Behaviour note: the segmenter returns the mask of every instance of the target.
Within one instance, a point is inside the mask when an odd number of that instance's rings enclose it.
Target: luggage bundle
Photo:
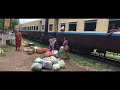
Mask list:
[[[57,58],[53,56],[49,56],[51,57],[46,57],[42,59],[40,57],[36,58],[32,66],[31,65],[31,70],[34,71],[41,71],[42,69],[51,70],[57,71],[61,69],[65,68],[65,63],[62,59],[61,61],[60,58]]]

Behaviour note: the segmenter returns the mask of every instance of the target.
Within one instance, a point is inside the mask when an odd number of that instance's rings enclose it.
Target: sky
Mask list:
[[[21,24],[32,21],[37,20],[41,20],[39,19],[19,19]]]

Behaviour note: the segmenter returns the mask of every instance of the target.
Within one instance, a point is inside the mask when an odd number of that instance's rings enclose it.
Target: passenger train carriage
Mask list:
[[[88,53],[94,50],[95,49],[97,49],[101,51],[107,51],[116,52],[120,52],[120,19],[42,19],[40,20],[39,20],[23,24],[19,25],[18,24],[15,28],[20,30],[23,34],[24,36],[35,40],[40,41],[47,44],[49,43],[48,40],[50,36],[56,37],[58,41],[59,45],[62,45],[63,39],[64,37],[68,37],[70,47],[71,51],[75,51],[83,53]],[[107,33],[111,28],[111,26],[113,23],[118,31],[113,33],[111,36],[109,33]],[[64,30],[59,29],[62,27],[64,27]]]

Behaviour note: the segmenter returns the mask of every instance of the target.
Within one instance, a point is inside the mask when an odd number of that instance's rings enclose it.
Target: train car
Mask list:
[[[71,50],[74,51],[85,53],[89,53],[95,49],[99,49],[98,50],[103,52],[105,53],[107,51],[116,52],[120,52],[120,42],[119,44],[120,36],[119,28],[120,26],[120,19],[95,19],[91,20],[81,19],[59,19],[58,30],[58,32],[57,33],[53,31],[54,32],[48,32],[49,34],[53,34],[53,33],[57,35],[57,38],[60,43],[60,45],[62,45],[63,39],[63,37],[67,37],[69,38],[70,46]],[[118,30],[118,32],[114,32],[111,36],[109,33],[106,33],[111,29],[111,25],[114,24],[115,24],[115,25]],[[64,31],[60,31],[60,29],[63,25],[65,28],[65,30]]]
[[[58,41],[59,45],[62,45],[63,39],[64,37],[68,37],[69,41],[69,43],[71,51],[75,51],[84,53],[88,53],[96,49],[103,51],[120,52],[120,42],[119,44],[120,36],[120,31],[119,33],[120,25],[120,19],[90,19],[92,20],[84,19],[42,19],[38,22],[37,23],[40,28],[38,29],[40,30],[25,30],[25,28],[23,28],[22,33],[27,36],[30,37],[40,40],[41,40],[48,44],[48,38],[51,36],[56,37]],[[114,32],[113,34],[109,34],[108,32],[111,28],[111,25],[114,24],[118,30],[118,32]],[[61,31],[61,27],[64,27],[64,30]],[[21,26],[24,27],[25,24]],[[32,23],[31,26],[33,25]]]
[[[30,22],[29,22],[22,24],[18,25],[21,27],[20,31],[22,32],[23,36],[29,39],[38,40],[36,41],[41,41],[42,40],[41,37],[43,37],[44,39],[45,35],[44,36],[45,28],[45,19],[41,19],[43,20],[38,20]]]

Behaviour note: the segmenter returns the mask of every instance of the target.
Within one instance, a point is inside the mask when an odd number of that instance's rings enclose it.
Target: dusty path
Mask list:
[[[15,48],[14,48],[8,53],[6,57],[2,58],[0,58],[0,71],[31,71],[31,65],[32,65],[34,61],[38,56],[40,57],[43,55],[39,54],[27,55],[26,52],[23,51],[23,47],[22,46],[20,51],[15,51]],[[96,71],[96,70],[89,67],[80,66],[79,64],[74,62],[71,60],[67,61],[69,60],[65,60],[65,65],[66,63],[65,67],[67,68],[59,70],[62,71]],[[4,44],[6,44],[6,39],[8,38],[8,34],[4,34]],[[1,39],[1,34],[0,33],[0,37]],[[1,44],[1,40],[0,41],[0,46]]]
[[[32,65],[34,61],[38,56],[41,57],[41,54],[39,54],[27,55],[26,52],[23,51],[23,47],[22,46],[20,51],[16,51],[13,49],[10,51],[6,57],[0,59],[0,71],[31,71],[31,65]],[[81,66],[76,63],[72,62],[74,61],[68,60],[70,61],[66,60],[65,63],[66,63],[65,67],[66,67],[65,69],[61,69],[61,71],[87,71],[85,70],[90,71],[94,71],[94,69],[88,68]]]

